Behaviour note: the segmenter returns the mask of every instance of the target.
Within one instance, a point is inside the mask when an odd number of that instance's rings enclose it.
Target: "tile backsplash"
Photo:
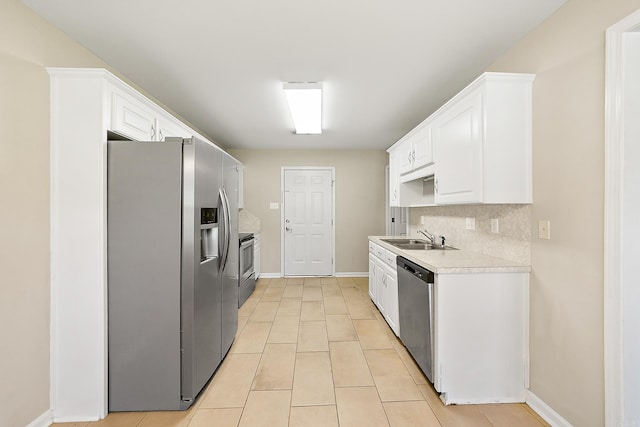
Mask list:
[[[238,214],[239,220],[239,232],[246,232],[257,233],[261,231],[261,220],[250,212],[245,209],[240,209]]]
[[[530,214],[531,209],[530,205],[458,205],[452,206],[410,208],[410,236],[419,238],[418,230],[425,229],[438,236],[442,235],[446,237],[446,244],[462,249],[472,251],[529,265],[531,261],[530,248],[531,237]],[[475,230],[466,230],[466,218],[475,218]],[[491,219],[498,219],[499,230],[497,234],[491,232]]]

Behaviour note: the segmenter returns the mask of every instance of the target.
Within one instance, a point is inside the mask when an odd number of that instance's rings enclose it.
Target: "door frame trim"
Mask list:
[[[280,232],[281,238],[281,242],[280,246],[281,250],[280,259],[281,257],[281,265],[282,277],[295,277],[293,276],[286,276],[285,267],[285,228],[284,224],[285,218],[284,199],[285,171],[292,170],[316,170],[331,171],[332,187],[331,191],[332,205],[332,209],[331,213],[333,223],[331,229],[331,254],[333,262],[332,263],[331,276],[336,277],[335,237],[336,223],[335,207],[336,185],[335,167],[307,166],[281,166],[281,179],[280,224],[281,228]],[[316,276],[308,276],[312,278]]]
[[[605,426],[618,426],[624,420],[624,399],[623,330],[622,247],[622,204],[624,140],[624,116],[623,103],[624,89],[623,74],[624,70],[623,47],[624,33],[636,30],[640,27],[640,11],[636,11],[607,29],[606,34],[605,106],[605,191],[604,250],[604,326]]]

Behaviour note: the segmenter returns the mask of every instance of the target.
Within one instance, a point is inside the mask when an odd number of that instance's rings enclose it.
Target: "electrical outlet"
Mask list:
[[[548,220],[539,220],[539,222],[538,235],[539,239],[543,239],[550,240],[550,221]]]
[[[270,209],[275,210],[279,209],[279,203],[270,203]]]
[[[499,233],[499,219],[495,218],[491,219],[491,231],[492,233],[497,234]]]
[[[475,230],[475,218],[466,218],[466,229],[469,230]]]
[[[425,224],[425,216],[420,216],[420,224],[423,225]]]

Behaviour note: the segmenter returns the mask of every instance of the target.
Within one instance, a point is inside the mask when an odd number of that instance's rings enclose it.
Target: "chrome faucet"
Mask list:
[[[435,241],[435,235],[429,232],[425,229],[426,230],[418,230],[418,233],[422,234],[424,236],[429,240],[432,245],[436,244]]]

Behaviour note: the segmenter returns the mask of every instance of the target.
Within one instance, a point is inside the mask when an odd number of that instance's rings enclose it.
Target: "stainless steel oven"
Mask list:
[[[239,297],[238,306],[240,307],[253,292],[256,285],[254,269],[254,237],[252,233],[240,233],[239,236],[240,243],[239,258]]]

